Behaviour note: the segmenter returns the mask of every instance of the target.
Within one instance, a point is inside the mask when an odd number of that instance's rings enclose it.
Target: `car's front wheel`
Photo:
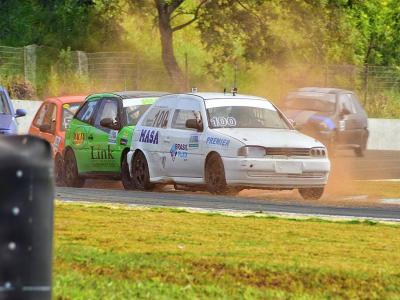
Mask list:
[[[76,159],[74,154],[72,150],[68,150],[65,155],[64,162],[64,175],[65,173],[64,179],[65,183],[68,187],[72,187],[79,188],[83,187],[85,182],[85,179],[79,176],[79,174]]]
[[[121,175],[122,183],[124,187],[124,189],[129,190],[133,190],[135,189],[135,185],[130,175],[128,161],[127,156],[125,153],[121,166]]]
[[[321,198],[324,192],[324,188],[322,187],[320,188],[298,188],[299,192],[303,199],[308,200],[317,200]]]
[[[222,160],[218,154],[214,153],[209,156],[206,162],[205,171],[205,180],[208,191],[213,194],[227,194],[231,192],[227,185],[226,180],[224,166]]]
[[[360,143],[359,147],[355,148],[354,151],[357,157],[364,157],[366,148],[367,148],[368,135],[368,131],[365,130],[362,136],[361,141],[361,145]]]
[[[153,188],[153,184],[150,181],[150,177],[148,164],[145,156],[140,150],[139,152],[135,154],[132,163],[133,182],[136,188],[140,190],[150,190]]]

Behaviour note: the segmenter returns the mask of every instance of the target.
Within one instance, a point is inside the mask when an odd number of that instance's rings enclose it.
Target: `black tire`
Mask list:
[[[304,200],[317,200],[321,198],[324,192],[324,188],[323,187],[321,188],[300,188],[298,189],[300,194]]]
[[[358,157],[364,157],[365,155],[365,151],[367,147],[368,136],[368,132],[366,131],[365,131],[362,136],[362,140],[360,145],[359,146],[359,147],[354,149],[355,155]]]
[[[155,186],[150,182],[150,178],[148,164],[146,158],[143,153],[140,151],[135,154],[133,159],[132,162],[133,182],[136,189],[141,190],[150,190]]]
[[[127,159],[127,154],[124,154],[124,155],[121,166],[121,179],[123,186],[125,190],[133,190],[135,189],[135,185],[132,178],[131,177],[129,171],[129,167]]]
[[[57,155],[55,158],[54,165],[54,176],[55,184],[58,186],[63,186],[65,185],[64,178],[64,164],[61,155]]]
[[[223,163],[219,155],[214,153],[206,160],[205,173],[205,180],[208,191],[213,194],[235,194],[234,189],[229,189],[226,182],[225,172]]]
[[[84,186],[85,180],[85,179],[79,176],[76,160],[75,156],[72,150],[67,150],[64,160],[64,181],[67,186],[70,187],[80,188]]]

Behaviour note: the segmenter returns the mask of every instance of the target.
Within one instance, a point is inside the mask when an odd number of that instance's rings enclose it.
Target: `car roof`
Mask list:
[[[87,97],[87,100],[91,100],[100,97],[116,97],[116,96],[122,99],[144,98],[157,97],[159,97],[170,94],[166,92],[148,91],[121,91],[119,92],[112,92],[96,93],[92,94]]]
[[[201,98],[204,100],[223,99],[233,99],[235,98],[243,100],[243,99],[252,100],[265,100],[265,98],[254,96],[249,95],[237,94],[233,95],[232,93],[217,93],[207,92],[203,92],[201,93],[193,93],[181,94],[183,95],[187,95],[196,96]]]
[[[170,94],[166,92],[148,91],[123,91],[119,92],[113,92],[112,94],[119,96],[124,99],[137,98],[156,97],[160,97],[168,94]]]
[[[321,93],[332,94],[351,93],[355,93],[352,91],[343,89],[335,88],[331,88],[327,87],[323,88],[319,87],[303,87],[305,88],[301,88],[293,92],[310,92]]]
[[[82,102],[85,100],[86,96],[84,95],[77,95],[75,96],[69,96],[53,97],[45,99],[44,102],[58,102],[62,104],[67,103],[77,103]]]

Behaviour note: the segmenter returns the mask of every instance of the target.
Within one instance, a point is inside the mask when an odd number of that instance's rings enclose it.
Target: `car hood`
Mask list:
[[[311,137],[305,135],[295,130],[281,129],[250,128],[221,128],[219,129],[213,129],[217,132],[238,140],[247,145],[256,145],[266,147],[301,148],[324,147],[320,142]]]
[[[11,129],[11,124],[13,120],[12,116],[7,114],[0,114],[0,129]]]

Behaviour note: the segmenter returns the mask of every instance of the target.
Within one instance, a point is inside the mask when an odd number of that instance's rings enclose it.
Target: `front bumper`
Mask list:
[[[250,158],[238,157],[234,158],[222,157],[224,163],[226,180],[228,185],[247,187],[266,188],[287,189],[313,187],[322,187],[326,185],[328,179],[330,168],[330,161],[326,158]]]

